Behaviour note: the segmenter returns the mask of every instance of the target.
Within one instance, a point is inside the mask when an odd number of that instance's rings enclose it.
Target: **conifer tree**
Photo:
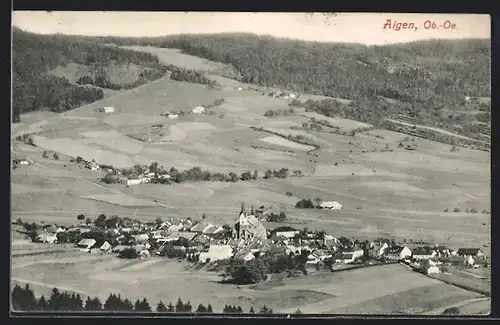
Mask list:
[[[204,313],[208,310],[206,308],[203,304],[199,304],[199,305],[196,310],[197,313]]]
[[[253,310],[253,306],[252,305],[249,311],[249,313],[255,313],[254,308]]]
[[[37,304],[37,310],[42,311],[47,311],[48,309],[48,303],[44,296],[43,295],[38,299]]]
[[[184,310],[184,304],[181,299],[180,297],[179,297],[175,307],[175,311],[178,312],[183,312]]]
[[[164,303],[160,300],[160,301],[157,306],[156,308],[156,312],[161,313],[167,312],[167,308]]]
[[[170,301],[167,307],[167,311],[170,312],[175,312],[175,308],[171,302]]]
[[[211,305],[210,303],[207,307],[207,313],[213,313],[213,310]]]

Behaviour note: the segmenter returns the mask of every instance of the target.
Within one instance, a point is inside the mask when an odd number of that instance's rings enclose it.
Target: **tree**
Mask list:
[[[142,302],[140,299],[136,300],[134,307],[134,311],[139,312],[151,312],[151,308],[146,298],[143,298]]]
[[[252,179],[252,175],[250,171],[246,171],[242,173],[240,179],[243,181],[247,181]]]
[[[213,313],[213,310],[211,304],[208,304],[207,309],[207,313]]]
[[[258,171],[256,170],[255,169],[252,175],[252,179],[255,180],[258,178]]]
[[[43,151],[43,155],[42,153],[43,158],[48,158],[48,154],[47,151]]]
[[[149,167],[149,171],[156,174],[158,170],[158,162],[154,161],[154,163],[153,161]]]
[[[299,309],[297,309],[295,313],[296,314],[303,314],[301,310]]]
[[[85,304],[84,309],[87,311],[101,311],[103,307],[101,302],[98,297],[96,297],[92,299],[89,297],[87,297],[87,299],[85,302]]]
[[[161,217],[157,217],[159,218],[156,218],[155,222],[156,226],[160,226],[163,222],[162,218]]]
[[[53,157],[55,160],[59,160],[59,156],[56,152],[55,154],[54,152]]]
[[[156,308],[156,312],[161,313],[167,312],[167,308],[164,303],[160,300],[160,301],[157,306]]]
[[[176,311],[175,308],[171,302],[170,301],[167,307],[167,311],[170,312],[174,312]]]
[[[179,297],[177,302],[175,306],[175,311],[178,312],[183,312],[184,310],[184,304],[181,299],[180,297]]]
[[[249,311],[249,313],[255,313],[254,308],[253,310],[253,306],[252,305]]]
[[[95,226],[100,228],[104,228],[105,226],[106,219],[106,215],[102,214],[97,217],[97,218],[94,222]]]
[[[93,221],[90,217],[86,219],[86,224],[89,225],[93,223]]]
[[[196,313],[203,313],[207,312],[207,308],[203,305],[201,304],[200,303],[196,310]]]
[[[85,217],[83,214],[81,214],[77,216],[77,220],[82,221],[86,218]]]
[[[229,173],[230,181],[233,182],[237,182],[238,180],[238,175],[232,172]]]
[[[296,203],[295,208],[305,209],[308,208],[314,208],[314,206],[313,202],[309,199],[302,199]]]
[[[43,311],[47,311],[48,309],[48,303],[44,296],[43,295],[38,299],[37,306],[37,310]]]
[[[139,254],[135,248],[131,247],[130,247],[121,251],[118,255],[119,258],[134,259],[139,257]]]

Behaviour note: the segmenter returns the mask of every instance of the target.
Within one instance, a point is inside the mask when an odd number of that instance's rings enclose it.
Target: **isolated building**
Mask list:
[[[96,244],[96,240],[94,239],[85,238],[85,239],[80,240],[77,245],[80,248],[89,249]]]
[[[202,106],[198,106],[196,107],[191,111],[196,114],[200,114],[204,113],[206,109]]]
[[[339,203],[335,201],[326,201],[328,202],[323,202],[320,204],[320,208],[325,209],[335,210],[339,210],[343,208],[343,206]]]
[[[99,110],[102,112],[107,113],[113,113],[115,112],[115,108],[111,106],[106,106],[108,107],[103,107]]]
[[[484,255],[481,249],[479,248],[459,248],[457,252],[457,255],[460,256],[466,256],[479,257],[483,257]]]

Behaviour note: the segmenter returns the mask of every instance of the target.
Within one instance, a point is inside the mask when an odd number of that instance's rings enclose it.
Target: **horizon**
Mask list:
[[[294,40],[327,43],[361,44],[369,46],[378,45],[399,44],[430,40],[491,39],[490,20],[489,15],[466,14],[405,14],[363,13],[341,13],[327,17],[320,13],[254,13],[224,12],[74,12],[12,11],[12,28],[16,27],[26,32],[43,35],[58,35],[100,37],[141,38],[153,38],[187,34],[208,35],[227,33],[234,34],[240,33]],[[449,21],[457,25],[457,30],[434,30],[421,28],[417,30],[402,30],[396,31],[382,28],[388,19],[399,22],[412,22],[417,26],[423,25],[425,21]],[[135,21],[134,27],[130,27],[130,21]],[[364,26],[359,27],[361,20]],[[100,32],[105,29],[109,32]]]

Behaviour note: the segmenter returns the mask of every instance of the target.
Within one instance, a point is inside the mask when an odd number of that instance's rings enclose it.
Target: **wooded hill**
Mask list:
[[[92,37],[57,36],[66,43],[78,41],[94,44],[139,45],[179,48],[185,53],[231,65],[240,72],[240,81],[266,86],[282,88],[291,91],[354,100],[350,105],[343,105],[334,100],[317,101],[300,104],[325,115],[338,115],[382,126],[385,118],[401,114],[418,119],[420,124],[439,127],[471,137],[484,138],[478,134],[490,134],[491,107],[488,100],[466,101],[465,96],[482,98],[491,96],[491,41],[478,39],[458,40],[433,40],[394,45],[372,46],[301,41],[242,33],[227,33],[208,35],[179,35],[149,38]]]
[[[30,33],[14,28],[13,33],[13,72],[13,120],[18,122],[20,113],[47,109],[58,112],[66,111],[103,98],[103,92],[100,88],[75,85],[70,83],[67,79],[48,74],[49,71],[59,66],[65,66],[69,63],[76,63],[88,66],[92,66],[103,71],[101,68],[111,64],[127,65],[131,63],[150,68],[139,84],[159,77],[164,73],[163,66],[158,63],[158,58],[150,54],[110,47],[94,41],[80,37],[71,37],[59,35],[41,35]],[[107,82],[107,77],[102,71],[96,80],[81,82],[103,88],[120,89],[120,86]],[[125,89],[128,85],[122,85]]]

